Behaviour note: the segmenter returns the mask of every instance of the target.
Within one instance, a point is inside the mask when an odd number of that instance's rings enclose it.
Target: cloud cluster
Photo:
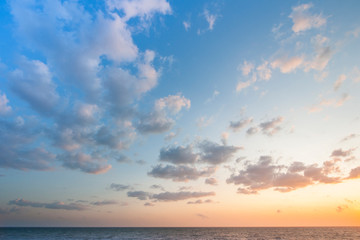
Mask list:
[[[281,124],[283,123],[284,119],[283,117],[279,116],[279,117],[271,119],[272,120],[261,122],[258,126],[254,126],[247,129],[246,133],[249,135],[253,135],[259,132],[263,133],[263,134],[268,136],[272,136],[279,132],[282,129]]]
[[[27,207],[42,208],[53,209],[72,210],[77,210],[79,211],[88,209],[85,205],[74,203],[66,204],[63,202],[44,203],[40,202],[35,202],[22,199],[16,199],[8,202],[9,205],[14,205],[22,207]]]
[[[311,4],[303,4],[295,7],[293,7],[292,12],[289,17],[292,19],[293,23],[292,29],[295,33],[299,33],[314,28],[318,28],[326,24],[326,18],[322,17],[322,15],[321,14],[317,15],[313,15],[309,13],[309,9],[310,9],[314,6]]]
[[[190,101],[180,94],[172,95],[156,100],[154,109],[147,113],[139,111],[136,104],[139,99],[157,85],[161,66],[154,64],[158,54],[149,49],[141,49],[133,42],[133,32],[140,32],[149,28],[155,16],[161,14],[171,14],[171,8],[167,0],[145,1],[127,1],[109,0],[105,2],[104,7],[95,12],[84,7],[80,1],[25,1],[13,0],[8,3],[14,23],[13,33],[22,52],[36,52],[42,58],[37,58],[32,55],[19,55],[13,67],[7,67],[5,75],[10,89],[18,99],[25,103],[25,112],[22,108],[13,109],[9,104],[8,94],[0,93],[0,115],[6,118],[0,122],[0,167],[28,170],[51,170],[53,160],[59,161],[65,168],[74,169],[93,174],[103,173],[111,169],[110,160],[120,160],[115,156],[121,156],[121,150],[128,148],[136,137],[137,133],[143,134],[160,133],[170,130],[175,121],[171,116],[179,113],[181,109],[190,109]],[[33,118],[30,122],[24,112]],[[34,141],[38,144],[28,144]]]
[[[201,177],[210,177],[216,170],[216,166],[229,161],[240,148],[240,147],[221,145],[217,143],[205,140],[204,140],[197,143],[195,146],[198,151],[195,151],[193,145],[183,146],[169,146],[160,150],[159,161],[170,163],[174,165],[165,165],[161,164],[154,166],[148,174],[153,177],[166,179],[170,179],[174,181],[182,181],[186,182],[190,180],[196,180]],[[203,163],[211,165],[201,169],[197,169],[196,164],[205,164]]]
[[[347,179],[360,178],[360,167],[355,168],[350,171],[348,177],[344,177],[339,164],[346,161],[346,157],[353,155],[354,149],[345,150],[337,149],[332,152],[330,160],[326,161],[320,166],[317,164],[313,164],[307,165],[301,162],[294,162],[289,165],[276,164],[271,156],[261,156],[256,164],[247,163],[244,169],[232,174],[226,181],[229,184],[241,185],[237,192],[241,194],[257,194],[259,191],[267,189],[273,189],[280,192],[287,192],[319,183],[328,184],[335,184]]]

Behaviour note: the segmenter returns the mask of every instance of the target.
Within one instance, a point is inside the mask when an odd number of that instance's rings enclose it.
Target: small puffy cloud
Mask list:
[[[252,83],[253,82],[249,80],[247,81],[241,81],[237,84],[236,89],[237,92],[239,92],[246,88],[248,88]]]
[[[244,119],[239,121],[231,121],[229,127],[231,129],[235,132],[239,131],[243,128],[249,124],[253,122],[253,118],[246,118],[248,119]]]
[[[183,24],[186,31],[188,31],[191,27],[191,22],[189,21],[183,21]]]
[[[257,133],[258,131],[259,133],[259,128],[257,127],[252,127],[248,129],[247,129],[246,133],[248,134],[246,135],[253,135]]]
[[[269,69],[269,64],[266,60],[262,65],[260,65],[256,68],[258,77],[262,80],[269,80],[271,78],[272,72],[270,68]]]
[[[115,191],[122,191],[131,189],[131,186],[129,185],[117,184],[113,183],[110,185],[110,189],[111,189]]]
[[[191,104],[190,100],[185,98],[185,97],[179,94],[177,95],[170,95],[167,97],[162,98],[158,99],[155,103],[155,109],[160,110],[166,109],[170,111],[172,114],[176,114],[177,113],[183,108],[189,109],[191,105]]]
[[[214,178],[209,178],[205,179],[205,184],[213,185],[214,186],[218,184],[217,180]]]
[[[18,198],[19,199],[12,200],[7,203],[10,205],[14,205],[22,207],[27,207],[42,208],[53,209],[72,210],[77,210],[79,211],[88,209],[89,208],[81,204],[74,203],[66,204],[63,202],[56,201],[56,202],[49,203],[35,202],[22,199]]]
[[[159,189],[163,191],[165,191],[163,187],[161,185],[153,184],[155,185],[151,185],[150,188],[155,189]]]
[[[334,85],[334,91],[337,91],[345,80],[346,80],[347,76],[345,74],[341,74],[335,82]]]
[[[212,31],[216,20],[217,20],[217,16],[215,14],[211,14],[207,9],[205,9],[203,15],[204,13],[204,16],[209,26],[208,25],[208,30]]]
[[[223,145],[227,145],[227,141],[229,137],[229,133],[227,132],[223,132],[221,135],[221,143],[222,141]]]
[[[205,140],[198,144],[198,146],[201,151],[201,162],[205,162],[214,165],[220,164],[229,161],[237,151],[241,149],[240,147],[230,146],[221,145],[216,143]]]
[[[311,4],[303,4],[292,8],[292,12],[289,17],[293,20],[293,24],[292,28],[293,32],[298,33],[314,28],[318,28],[326,24],[326,18],[322,17],[322,15],[321,14],[317,15],[312,15],[308,10],[314,6]]]
[[[151,193],[146,192],[142,191],[131,191],[127,192],[127,194],[128,197],[133,197],[138,199],[141,200],[146,200],[151,198]]]
[[[96,206],[100,206],[113,205],[118,204],[118,202],[114,200],[102,200],[104,201],[100,201],[92,202],[91,204]]]
[[[270,136],[274,135],[276,133],[281,130],[280,124],[283,122],[284,118],[282,117],[277,117],[279,118],[275,118],[269,121],[263,122],[259,124],[259,127],[264,134]]]
[[[300,67],[303,63],[305,58],[296,56],[295,57],[289,58],[284,58],[286,57],[276,59],[271,63],[271,67],[274,68],[279,68],[282,73],[289,73],[295,70]]]
[[[180,192],[165,192],[157,194],[152,195],[152,199],[160,201],[177,201],[189,199],[194,198],[200,198],[204,197],[213,196],[215,195],[215,192],[194,192],[182,191]]]
[[[52,76],[49,69],[47,65],[40,61],[36,60],[29,60],[24,57],[22,57],[19,65],[19,69],[15,70],[9,74],[9,78],[12,90],[22,99],[29,103],[32,108],[37,111],[44,114],[48,114],[54,110],[54,105],[59,101],[59,96],[56,90],[56,86],[52,80]]]
[[[11,112],[12,109],[11,106],[8,105],[9,101],[7,98],[6,94],[1,94],[1,91],[0,94],[0,116],[2,115],[6,115]]]
[[[253,65],[255,64],[245,61],[244,60],[243,64],[240,64],[237,69],[240,70],[241,70],[243,76],[248,76],[253,70],[255,66]]]
[[[170,179],[176,182],[186,182],[190,180],[196,180],[201,177],[207,177],[214,173],[216,169],[217,168],[210,167],[200,170],[197,169],[193,167],[185,166],[182,165],[178,166],[166,165],[164,166],[160,164],[154,167],[153,168],[148,174],[149,175],[153,177],[166,179]]]
[[[67,153],[59,155],[58,158],[63,164],[64,167],[71,169],[78,169],[86,173],[97,174],[105,173],[106,172],[111,169],[112,166],[106,163],[106,160],[95,156],[93,156],[83,153],[79,152],[81,153]]]
[[[340,148],[341,149],[337,149],[332,152],[331,157],[347,157],[351,155],[352,155],[352,154],[355,149],[343,150]]]
[[[183,146],[179,146],[175,147],[175,146],[164,148],[161,149],[159,159],[160,161],[169,162],[177,165],[178,164],[191,164],[196,162],[198,158],[198,154],[193,153],[193,150],[191,145],[184,147]]]

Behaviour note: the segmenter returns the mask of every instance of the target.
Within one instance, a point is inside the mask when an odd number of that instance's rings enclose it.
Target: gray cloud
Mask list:
[[[211,185],[215,186],[216,185],[218,184],[217,180],[214,178],[207,178],[206,180],[205,178],[205,183]]]
[[[295,162],[288,166],[273,164],[272,156],[261,156],[256,164],[248,164],[244,170],[240,170],[238,174],[233,174],[225,181],[229,184],[232,183],[236,185],[242,185],[242,187],[238,188],[238,193],[247,194],[256,194],[261,190],[272,188],[277,191],[286,192],[294,190],[318,183],[330,184],[333,183],[338,183],[342,181],[342,177],[331,176],[335,173],[338,173],[338,169],[336,166],[336,161],[328,161],[324,162],[323,166],[319,167],[315,164],[307,166],[299,162]]]
[[[81,153],[69,153],[63,154],[58,156],[58,160],[62,162],[64,167],[71,169],[78,169],[86,173],[97,174],[103,173],[108,171],[112,166],[106,163],[106,160],[83,153],[79,152]]]
[[[167,115],[163,112],[153,111],[155,112],[148,113],[150,114],[140,116],[139,122],[136,127],[139,132],[143,134],[160,133],[166,132],[167,131],[171,129],[174,123],[174,120],[166,116]]]
[[[114,200],[105,200],[101,201],[91,202],[92,205],[99,206],[111,205],[118,204],[118,202]]]
[[[143,205],[146,206],[151,206],[149,207],[154,206],[156,205],[150,202],[147,202]]]
[[[348,175],[348,179],[353,179],[360,178],[360,167],[355,167],[357,168],[353,168],[350,172],[349,177]]]
[[[279,126],[283,121],[283,117],[277,117],[279,118],[275,118],[269,121],[263,122],[259,124],[259,127],[264,134],[270,136],[271,136],[278,132],[282,128]]]
[[[208,203],[212,203],[214,202],[210,199],[208,199],[204,201],[200,199],[195,201],[190,201],[186,203],[189,204],[201,204]]]
[[[256,127],[252,127],[250,128],[245,132],[249,135],[253,135],[256,134],[259,130],[260,129]]]
[[[129,191],[128,193],[127,191],[127,196],[130,197],[138,198],[140,200],[146,200],[151,198],[151,194],[147,192],[141,191]]]
[[[204,162],[215,165],[223,163],[229,161],[236,152],[240,149],[242,148],[239,147],[222,145],[208,141],[203,141],[198,146],[201,151],[201,161]]]
[[[343,150],[340,148],[341,149],[337,149],[332,152],[331,157],[347,157],[353,154],[351,153],[356,149]]]
[[[239,131],[243,128],[254,121],[253,120],[252,118],[248,118],[246,119],[245,119],[238,121],[235,122],[231,121],[229,127],[230,128],[235,132]]]
[[[179,192],[165,192],[157,194],[152,195],[152,199],[155,199],[159,201],[174,201],[185,200],[191,198],[198,198],[210,196],[214,196],[215,194],[215,192],[192,192],[183,191]]]
[[[197,169],[193,167],[183,166],[176,166],[168,165],[162,166],[164,165],[160,164],[156,166],[147,174],[153,177],[159,178],[170,179],[176,182],[185,182],[191,180],[196,180],[201,177],[207,177],[215,172],[216,169],[212,167],[207,168],[202,170],[197,170]]]
[[[12,200],[7,203],[10,205],[14,205],[23,207],[27,207],[42,208],[53,209],[72,210],[79,210],[77,211],[85,210],[88,208],[87,207],[81,204],[72,203],[68,204],[66,204],[62,202],[44,203],[38,202],[34,202],[22,199],[15,199],[17,200]]]
[[[179,146],[175,147],[175,146],[164,148],[161,149],[160,152],[159,160],[162,161],[169,162],[175,164],[188,164],[195,163],[199,157],[198,154],[193,154],[193,150],[191,145],[184,147],[183,146]]]
[[[116,191],[122,191],[131,189],[131,186],[129,185],[118,184],[112,183],[110,186],[110,188]]]
[[[348,141],[355,138],[360,136],[359,134],[352,133],[354,134],[351,134],[342,139],[341,141]]]

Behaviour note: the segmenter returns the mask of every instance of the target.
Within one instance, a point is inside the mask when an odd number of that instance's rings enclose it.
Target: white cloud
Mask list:
[[[282,73],[289,73],[295,70],[300,67],[303,63],[305,58],[296,56],[291,58],[282,57],[284,58],[279,58],[275,60],[271,63],[271,67],[274,68],[279,68]]]
[[[296,33],[297,33],[308,30],[314,28],[318,28],[326,24],[326,18],[322,17],[321,13],[318,15],[314,15],[310,14],[308,10],[314,5],[310,4],[303,4],[292,8],[294,9],[293,10],[289,17],[292,19],[293,23],[292,30]]]
[[[271,69],[267,66],[270,64],[266,61],[264,61],[264,63],[256,68],[257,72],[257,76],[258,75],[260,79],[265,80],[269,80],[271,77],[271,73],[272,75]]]
[[[207,21],[209,26],[208,25],[208,30],[212,31],[216,20],[217,18],[218,17],[214,14],[212,14],[206,9],[204,10],[204,14],[206,21]]]
[[[248,80],[249,81],[242,82],[242,81],[238,83],[236,87],[236,91],[239,92],[246,88],[248,88],[252,83],[252,81]]]
[[[191,27],[191,22],[189,21],[183,21],[183,24],[186,31],[188,31]]]
[[[6,94],[1,94],[0,92],[0,115],[5,115],[11,112],[12,110],[11,106],[8,105],[9,101],[7,98]]]
[[[180,94],[176,95],[170,95],[167,97],[162,98],[158,99],[155,103],[155,109],[160,110],[167,109],[173,114],[175,114],[179,112],[183,108],[189,109],[191,105],[191,101]]]
[[[243,64],[240,64],[237,69],[240,70],[241,70],[243,76],[248,76],[249,74],[250,73],[251,73],[254,68],[254,64],[246,61],[244,61]]]

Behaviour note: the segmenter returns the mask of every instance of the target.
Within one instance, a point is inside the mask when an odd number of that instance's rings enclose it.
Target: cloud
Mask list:
[[[205,8],[203,15],[204,13],[204,16],[209,26],[208,25],[208,30],[212,31],[216,20],[217,18],[218,17],[214,14],[212,14],[206,9]]]
[[[282,73],[288,73],[292,72],[298,68],[303,64],[305,58],[296,56],[295,57],[289,58],[284,58],[286,57],[276,59],[271,63],[271,67],[274,68],[279,68]]]
[[[270,64],[266,61],[264,61],[264,63],[256,68],[258,77],[262,80],[268,80],[270,79],[272,74],[271,70],[268,65]]]
[[[323,18],[321,14],[317,15],[313,15],[309,13],[309,9],[313,7],[313,5],[311,4],[303,4],[292,8],[292,12],[289,17],[292,19],[293,23],[292,29],[295,33],[299,33],[314,28],[318,28],[326,24],[326,18]]]
[[[231,121],[229,127],[231,129],[235,132],[239,131],[247,125],[253,122],[253,119],[251,118],[246,118],[248,119],[244,119],[239,121],[234,121],[236,122]]]
[[[111,205],[118,204],[118,202],[114,200],[102,200],[104,201],[100,201],[92,202],[91,204],[96,206],[100,206]]]
[[[161,185],[153,184],[155,185],[151,185],[150,188],[155,189],[159,189],[163,191],[165,191],[165,190]]]
[[[339,176],[333,176],[334,173],[338,173],[338,169],[335,165],[337,161],[329,162],[324,162],[323,166],[318,167],[316,164],[306,166],[300,162],[294,162],[289,166],[273,164],[273,160],[271,156],[261,156],[256,164],[247,164],[244,170],[240,170],[238,174],[233,173],[226,181],[228,184],[232,183],[236,185],[241,185],[243,186],[238,188],[238,193],[245,194],[257,194],[259,190],[272,189],[281,192],[287,192],[318,183],[331,184],[338,183],[344,180]]]
[[[216,179],[214,178],[208,178],[206,179],[205,180],[205,184],[213,185],[214,186],[218,185],[218,183]]]
[[[153,195],[152,198],[153,199],[160,201],[177,201],[184,200],[192,198],[199,198],[203,197],[214,196],[215,194],[215,192],[194,192],[182,191],[180,192],[165,192]]]
[[[252,127],[248,129],[247,129],[246,133],[248,134],[246,135],[252,135],[256,134],[259,130],[259,128],[257,127]]]
[[[215,165],[223,163],[229,161],[237,151],[241,149],[240,147],[232,146],[227,146],[204,140],[198,144],[198,146],[201,152],[201,157],[200,161]]]
[[[147,192],[141,191],[131,191],[127,192],[127,194],[128,197],[133,197],[138,199],[141,200],[146,200],[151,198],[151,194]]]
[[[331,157],[347,157],[351,155],[352,155],[352,154],[355,149],[343,150],[340,148],[341,149],[337,149],[332,152]]]
[[[337,91],[340,87],[342,84],[346,79],[347,78],[346,75],[342,74],[341,74],[335,82],[334,85],[334,91]]]
[[[315,49],[316,54],[312,60],[308,62],[305,63],[305,71],[307,71],[310,69],[312,69],[320,71],[324,70],[331,58],[333,54],[333,50],[328,46],[324,47],[319,47]]]
[[[251,85],[253,81],[248,80],[250,81],[246,81],[244,82],[242,81],[238,83],[236,87],[236,91],[239,92],[246,88],[247,88]]]
[[[244,61],[243,64],[240,64],[237,69],[240,70],[241,70],[243,76],[247,76],[252,72],[254,68],[254,64],[246,61]]]
[[[171,129],[174,123],[173,119],[167,116],[167,110],[172,114],[177,114],[183,108],[189,109],[191,104],[190,100],[186,98],[180,94],[176,95],[170,95],[166,97],[158,99],[155,103],[154,110],[147,114],[142,115],[139,117],[139,121],[136,127],[139,132],[143,134],[158,133],[166,132]]]
[[[350,97],[347,93],[343,93],[340,99],[324,99],[322,100],[317,104],[313,106],[309,109],[309,112],[317,112],[322,111],[324,107],[341,107],[346,101],[350,99]]]
[[[200,199],[195,201],[190,201],[186,203],[189,204],[201,204],[208,203],[212,203],[214,202],[210,199],[208,199],[204,201]]]
[[[0,116],[4,116],[11,112],[12,110],[11,106],[8,105],[9,101],[7,98],[6,94],[1,94],[0,92]]]
[[[150,202],[147,202],[143,205],[146,206],[151,206],[149,207],[154,206],[156,205]]]
[[[360,178],[360,167],[355,167],[357,168],[354,168],[351,170],[349,175],[347,179],[355,179]]]
[[[203,128],[208,127],[211,123],[212,125],[213,119],[212,115],[211,117],[210,117],[203,116],[199,118],[196,121],[196,123],[199,128]]]
[[[348,141],[352,139],[356,138],[360,136],[359,134],[358,134],[353,133],[349,135],[342,139],[341,141]]]
[[[350,75],[351,79],[352,77],[353,82],[357,83],[360,82],[360,69],[359,71],[358,67],[355,66],[352,71]],[[359,29],[360,31],[360,28]]]
[[[166,116],[167,115],[163,112],[153,111],[155,112],[150,112],[149,114],[143,115],[141,116],[138,124],[136,127],[139,132],[143,134],[151,134],[162,133],[170,130],[174,124],[174,120]]]
[[[135,17],[139,17],[144,20],[150,19],[154,14],[158,12],[162,14],[171,14],[171,8],[169,4],[166,0],[137,0],[133,1],[129,0],[120,1],[118,0],[106,0],[106,4],[110,11],[118,10],[122,10],[124,13],[123,19],[128,20]]]
[[[203,220],[210,218],[208,216],[201,214],[196,214],[196,216],[202,218],[200,219],[205,219]]]
[[[182,165],[178,166],[167,165],[163,166],[164,165],[160,164],[152,168],[152,170],[147,174],[150,176],[158,178],[169,179],[173,180],[175,182],[186,182],[190,180],[196,180],[201,177],[207,177],[214,173],[216,169],[216,168],[212,167],[204,168],[206,169],[199,170],[193,167],[185,166]]]
[[[274,135],[276,133],[281,130],[280,124],[283,122],[284,118],[282,117],[278,117],[269,121],[263,122],[259,124],[259,127],[263,134],[270,136]]]
[[[176,114],[177,113],[183,108],[189,109],[191,105],[191,104],[190,100],[185,98],[185,97],[179,94],[177,95],[170,95],[167,97],[162,98],[158,99],[155,103],[155,109],[159,110],[168,109],[172,114]]]
[[[115,191],[122,191],[131,189],[131,186],[129,185],[117,184],[113,183],[110,185],[110,189],[111,189]]]
[[[9,201],[8,204],[10,205],[14,205],[22,207],[27,207],[42,208],[53,209],[72,210],[77,210],[79,211],[88,209],[87,207],[81,204],[74,203],[66,204],[63,202],[61,202],[57,201],[52,203],[48,203],[34,202],[18,198],[19,199]]]
[[[40,113],[47,114],[54,111],[54,107],[59,100],[59,96],[56,90],[56,86],[52,80],[52,76],[49,69],[47,65],[40,61],[36,60],[29,60],[25,57],[22,57],[19,64],[20,68],[15,70],[8,75],[9,81],[10,79],[11,88],[17,95],[28,103],[32,108]]]
[[[96,156],[91,156],[91,155],[79,152],[80,153],[68,153],[62,154],[58,156],[58,160],[62,162],[64,167],[66,168],[73,169],[78,169],[86,173],[97,174],[105,173],[106,172],[111,169],[111,165],[106,163],[106,160]]]
[[[188,31],[191,27],[191,22],[189,21],[183,21],[183,24],[186,31]]]
[[[191,145],[185,146],[187,147],[179,146],[175,147],[175,146],[164,148],[161,149],[159,159],[160,161],[169,162],[177,165],[178,164],[188,164],[195,163],[199,157],[198,154],[193,153],[193,150]]]

